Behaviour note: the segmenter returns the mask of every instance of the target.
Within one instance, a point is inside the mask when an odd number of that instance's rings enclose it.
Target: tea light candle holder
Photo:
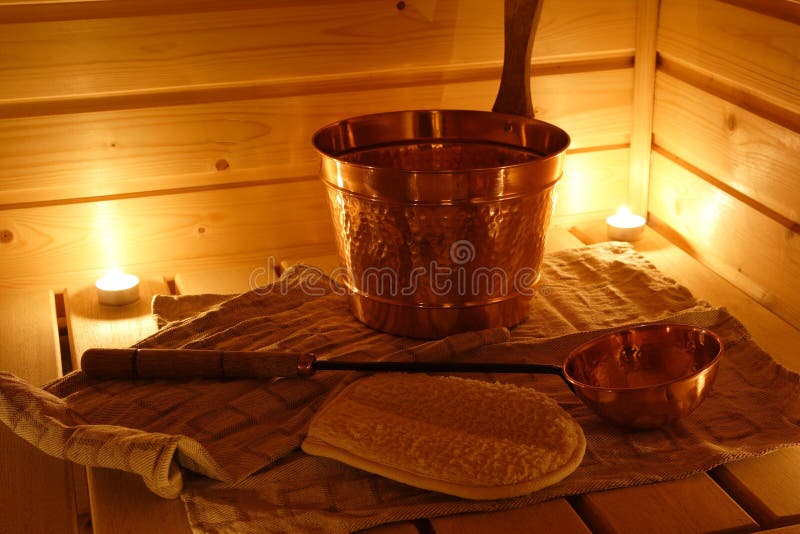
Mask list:
[[[112,306],[121,306],[136,302],[139,298],[139,278],[131,274],[124,273],[117,269],[112,269],[104,276],[97,280],[95,284],[100,304]]]
[[[644,217],[632,213],[628,208],[623,206],[614,214],[607,217],[606,221],[607,233],[609,240],[624,241],[632,242],[642,237],[646,221]]]

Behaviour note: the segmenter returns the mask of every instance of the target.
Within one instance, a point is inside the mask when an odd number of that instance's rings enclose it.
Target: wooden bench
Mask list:
[[[682,480],[558,499],[529,507],[503,512],[470,514],[381,526],[370,531],[397,534],[537,531],[550,532],[753,532],[757,531],[800,532],[800,448],[790,448],[758,458],[740,461]],[[230,260],[222,269],[208,263],[202,271],[159,272],[143,273],[142,297],[138,304],[121,308],[99,307],[89,278],[70,280],[62,289],[57,283],[52,291],[1,294],[0,303],[0,369],[11,371],[38,385],[60,375],[59,319],[62,337],[68,334],[73,367],[75,356],[90,346],[127,346],[154,331],[156,327],[149,313],[150,296],[159,293],[239,292],[248,290],[252,271],[264,265]],[[1,469],[0,479],[0,532],[149,532],[189,533],[190,529],[180,500],[163,500],[150,493],[135,475],[104,469],[89,469],[85,479],[82,468],[43,455],[3,428],[0,434]],[[634,246],[662,271],[688,287],[699,298],[726,307],[745,324],[757,342],[785,366],[800,371],[800,332],[682,251],[650,228]],[[570,228],[553,228],[548,239],[548,250],[553,251],[605,240],[605,228],[598,222]],[[335,265],[335,257],[314,251],[308,256],[298,255],[281,258],[280,267],[301,261],[330,269]],[[58,314],[58,296],[63,295],[64,309]]]

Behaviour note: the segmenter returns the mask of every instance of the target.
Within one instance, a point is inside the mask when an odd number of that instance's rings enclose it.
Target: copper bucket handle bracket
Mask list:
[[[530,91],[531,57],[532,48],[536,30],[540,17],[543,0],[505,0],[504,11],[504,61],[500,85],[492,111],[534,118],[534,111]]]

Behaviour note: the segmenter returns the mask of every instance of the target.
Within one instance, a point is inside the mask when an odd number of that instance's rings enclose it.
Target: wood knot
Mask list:
[[[736,116],[732,113],[726,117],[726,126],[729,131],[733,131],[736,129],[737,125],[737,121]]]
[[[223,171],[229,168],[230,166],[229,162],[225,159],[220,159],[215,162],[215,167],[217,171]]]
[[[406,4],[405,1],[401,0],[396,3],[396,8],[401,11],[405,9],[406,8]]]
[[[7,229],[2,229],[4,230],[0,230],[0,243],[9,243],[13,241],[14,237],[14,235],[12,231]]]
[[[202,235],[205,234],[207,229],[206,228],[205,226],[199,226],[196,228],[196,232],[198,235]]]

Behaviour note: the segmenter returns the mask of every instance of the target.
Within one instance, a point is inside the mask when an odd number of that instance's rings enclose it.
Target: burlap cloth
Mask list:
[[[0,419],[16,433],[45,452],[86,465],[109,467],[139,473],[152,491],[164,497],[181,497],[195,532],[237,532],[294,531],[347,532],[387,522],[471,511],[508,509],[561,496],[690,476],[729,461],[800,443],[800,377],[777,364],[752,341],[744,327],[726,311],[695,300],[688,290],[660,273],[629,246],[616,243],[563,251],[546,257],[540,291],[527,322],[513,329],[510,341],[502,328],[426,344],[373,331],[352,319],[344,296],[331,294],[329,281],[302,267],[283,278],[280,285],[232,297],[212,295],[155,298],[152,309],[162,328],[139,346],[244,349],[278,348],[314,352],[321,358],[389,358],[557,361],[572,347],[606,329],[640,321],[675,321],[710,327],[724,339],[726,351],[713,392],[691,416],[672,426],[654,431],[628,431],[602,422],[577,400],[556,376],[495,375],[482,378],[530,385],[551,395],[575,417],[585,431],[589,447],[579,470],[560,483],[530,495],[503,501],[473,502],[410,487],[348,467],[336,461],[306,455],[298,449],[310,418],[321,403],[357,377],[357,373],[321,372],[310,378],[263,381],[93,381],[77,371],[38,390],[7,373],[0,374]]]

